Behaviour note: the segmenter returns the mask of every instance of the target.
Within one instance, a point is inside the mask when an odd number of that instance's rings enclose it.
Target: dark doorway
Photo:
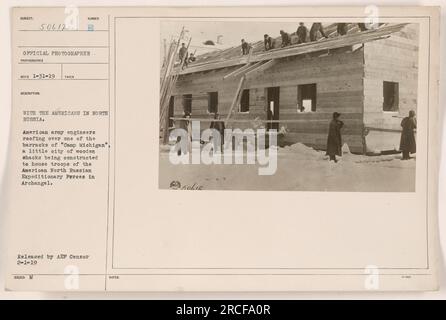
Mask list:
[[[267,88],[267,104],[266,108],[267,114],[267,120],[279,120],[279,109],[280,98],[279,100],[280,92],[280,87],[271,87]],[[267,128],[268,129],[274,129],[278,130],[279,129],[279,125],[278,121],[273,123],[268,123]]]
[[[383,84],[383,111],[396,112],[398,111],[399,107],[399,84],[396,82],[392,82],[384,81]]]
[[[249,102],[250,104],[249,97],[249,89],[244,89],[246,90],[243,90],[240,103],[240,112],[249,112]]]
[[[182,104],[183,104],[183,108],[185,115],[191,115],[192,111],[192,94],[184,94]]]
[[[169,102],[169,106],[168,115],[169,119],[168,123],[169,127],[170,128],[174,126],[174,120],[172,119],[174,116],[174,96],[171,96]]]
[[[209,92],[208,95],[208,112],[214,114],[218,112],[218,92]]]

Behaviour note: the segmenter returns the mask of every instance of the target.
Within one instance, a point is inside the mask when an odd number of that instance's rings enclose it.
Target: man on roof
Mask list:
[[[189,63],[196,61],[196,57],[195,57],[194,53],[190,53],[188,60],[188,64]]]
[[[299,26],[296,32],[296,33],[298,37],[298,44],[305,43],[307,38],[308,29],[307,28],[303,22],[301,22],[300,21]]]
[[[365,23],[358,23],[358,26],[361,32],[363,31],[367,31],[368,30]]]
[[[241,39],[241,47],[242,55],[248,55],[249,53],[249,44],[243,39]]]
[[[273,48],[272,43],[272,38],[267,34],[265,34],[264,37],[264,47],[265,51],[271,50]]]
[[[182,45],[180,49],[179,50],[179,55],[180,63],[181,63],[186,59],[187,55],[187,49],[184,42],[183,44],[182,42]]]
[[[280,33],[282,41],[281,47],[283,48],[284,47],[291,45],[291,39],[288,33],[287,33],[282,30],[280,30]]]
[[[323,27],[321,23],[313,23],[311,28],[310,31],[310,41],[316,41],[317,39],[317,37],[318,31],[323,37],[328,38],[328,37],[325,33]]]
[[[348,28],[347,23],[338,23],[337,26],[337,31],[338,35],[346,35],[348,31]]]

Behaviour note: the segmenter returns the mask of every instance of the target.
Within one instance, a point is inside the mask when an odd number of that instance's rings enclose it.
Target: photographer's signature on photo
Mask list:
[[[204,188],[203,186],[196,183],[194,183],[191,185],[186,185],[188,184],[182,185],[182,183],[180,181],[174,180],[170,182],[170,189],[177,190],[203,190]]]

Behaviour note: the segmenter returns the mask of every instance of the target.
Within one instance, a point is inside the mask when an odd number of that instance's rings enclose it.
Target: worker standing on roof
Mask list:
[[[249,44],[243,39],[241,39],[241,45],[242,55],[248,55],[249,53]]]
[[[337,33],[342,36],[342,35],[346,35],[348,31],[347,24],[348,23],[338,23],[337,26]]]
[[[189,54],[190,53],[186,52],[186,57],[185,55],[184,61],[182,66],[182,70],[183,69],[188,66],[189,58]]]
[[[182,42],[182,45],[180,49],[179,50],[179,55],[180,63],[184,63],[183,62],[187,57],[187,49],[184,42],[183,44]]]
[[[264,37],[264,47],[265,51],[267,51],[273,48],[272,43],[272,38],[267,34],[265,34]]]
[[[311,28],[310,31],[310,41],[316,41],[317,37],[317,33],[320,32],[323,37],[328,38],[328,37],[324,32],[324,31],[323,27],[321,23],[313,23]]]
[[[285,47],[290,45],[291,43],[291,39],[288,33],[287,33],[282,30],[280,30],[281,37],[282,41],[281,47]]]
[[[299,26],[296,32],[296,33],[298,37],[298,44],[305,43],[306,43],[307,36],[308,30],[304,23],[300,21]]]
[[[366,31],[368,30],[365,23],[358,23],[358,26],[361,32]]]
[[[196,61],[196,57],[195,57],[194,53],[190,53],[188,60],[189,63]]]

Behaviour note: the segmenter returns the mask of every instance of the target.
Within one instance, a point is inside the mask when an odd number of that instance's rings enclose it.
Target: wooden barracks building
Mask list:
[[[268,107],[272,110],[273,127],[284,132],[282,142],[289,144],[300,142],[318,149],[325,149],[329,122],[334,111],[339,112],[344,123],[343,142],[347,143],[351,151],[357,153],[375,153],[399,149],[400,127],[401,118],[417,108],[418,62],[418,26],[414,24],[384,24],[377,28],[361,32],[356,24],[348,24],[348,34],[341,36],[337,35],[335,23],[324,29],[329,38],[295,45],[297,36],[292,35],[292,44],[281,49],[280,38],[274,40],[274,49],[264,51],[263,40],[251,45],[251,54],[242,56],[240,46],[199,56],[183,70],[176,68],[174,72],[178,73],[169,106],[169,118],[182,118],[184,112],[190,113],[192,119],[210,119],[217,111],[223,120],[227,118],[226,127],[245,129],[268,117]],[[209,122],[202,122],[201,129],[209,128]]]

